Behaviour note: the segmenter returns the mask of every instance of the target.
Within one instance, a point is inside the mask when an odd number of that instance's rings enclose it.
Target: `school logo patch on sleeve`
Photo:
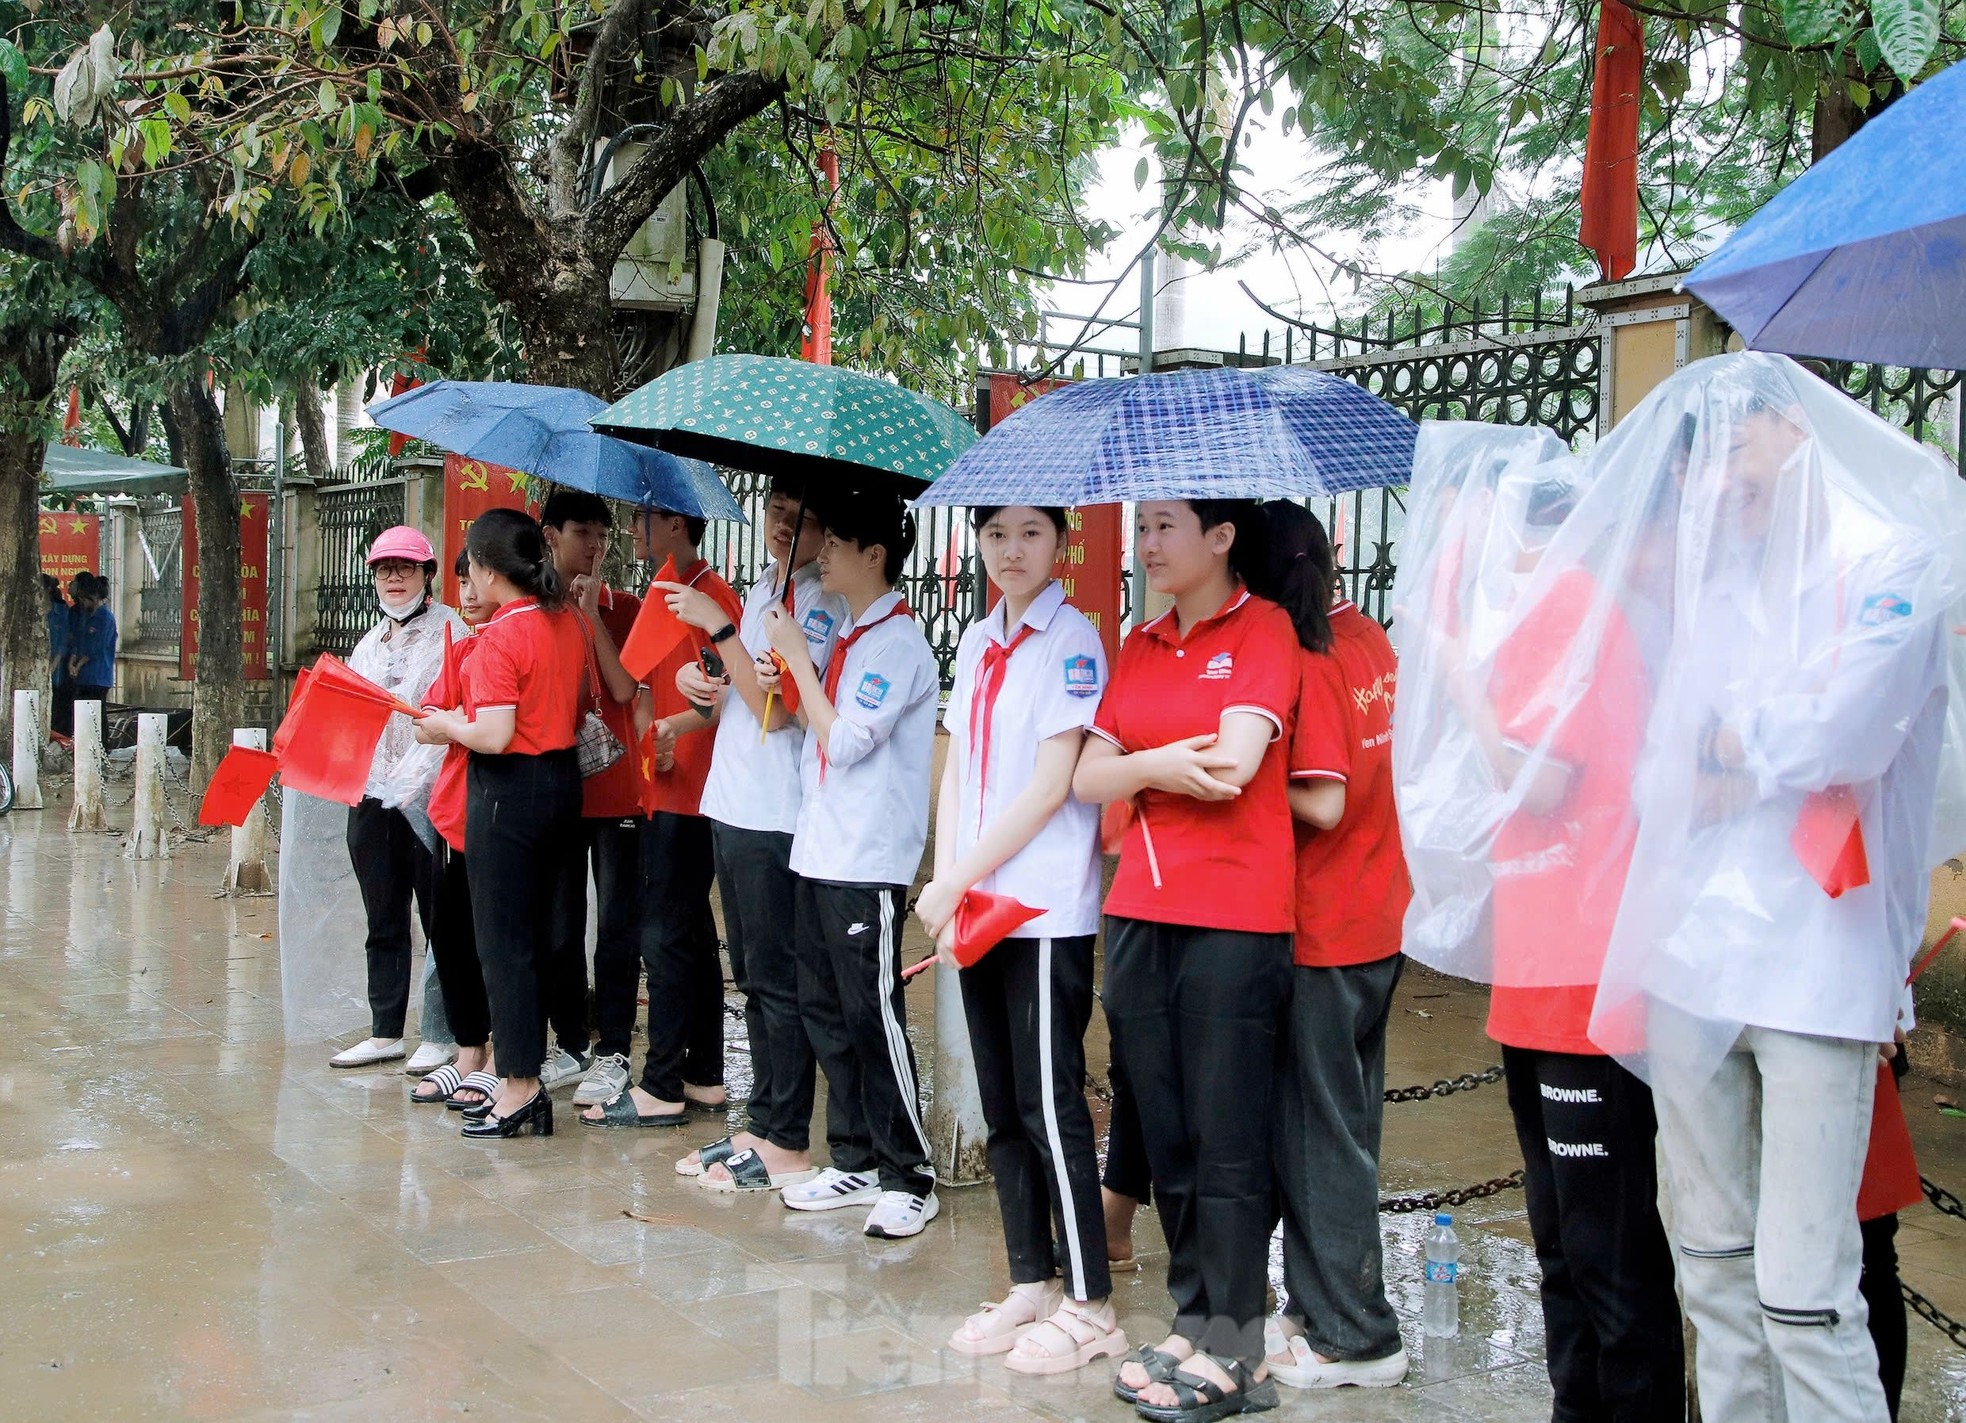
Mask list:
[[[1096,660],[1090,656],[1080,655],[1066,658],[1063,665],[1065,690],[1071,696],[1085,698],[1095,695],[1099,689],[1099,674]]]
[[[824,644],[833,632],[835,621],[834,617],[822,608],[814,607],[807,612],[802,624],[802,630],[809,641],[817,645]]]
[[[1200,680],[1227,680],[1232,676],[1234,668],[1233,655],[1227,651],[1222,651],[1209,658],[1199,676]]]
[[[1910,616],[1914,610],[1912,604],[1898,595],[1890,593],[1881,593],[1868,598],[1863,603],[1859,618],[1860,625],[1872,627],[1881,626]]]
[[[877,673],[869,672],[863,675],[855,694],[855,700],[863,707],[870,710],[878,709],[884,702],[891,688],[891,682]]]

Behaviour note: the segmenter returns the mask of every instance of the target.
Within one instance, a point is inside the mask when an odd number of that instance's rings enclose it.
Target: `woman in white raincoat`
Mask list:
[[[436,896],[435,837],[426,806],[442,759],[442,748],[417,743],[409,716],[391,715],[376,751],[362,800],[348,811],[346,843],[367,916],[366,949],[372,1036],[331,1058],[332,1067],[360,1067],[401,1058],[411,969],[410,913],[413,898],[427,943],[432,929]],[[445,629],[460,638],[467,630],[455,612],[434,598],[435,554],[427,538],[413,527],[396,526],[377,536],[368,556],[382,618],[350,653],[349,667],[415,707],[442,669]],[[420,1026],[425,1040],[409,1069],[427,1072],[455,1058],[438,984],[426,965]]]

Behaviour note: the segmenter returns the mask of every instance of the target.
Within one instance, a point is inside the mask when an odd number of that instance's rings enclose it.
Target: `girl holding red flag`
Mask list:
[[[969,1355],[1005,1354],[1008,1368],[1033,1375],[1065,1372],[1126,1349],[1113,1309],[1093,1128],[1084,1093],[1084,1035],[1091,1013],[1101,873],[1097,809],[1072,797],[1071,780],[1107,674],[1100,636],[1051,575],[1066,537],[1066,512],[1060,508],[983,507],[973,513],[986,572],[1003,597],[991,614],[964,633],[944,721],[951,738],[938,800],[935,878],[923,889],[916,907],[947,968],[959,968],[1012,1280],[1010,1296],[970,1317],[950,1338],[950,1348]],[[970,889],[1006,896],[1040,913],[971,965],[962,968],[952,951],[959,904]]]
[[[1265,576],[1263,511],[1255,501],[1173,500],[1139,504],[1135,542],[1153,589],[1172,598],[1174,607],[1127,637],[1076,772],[1073,791],[1085,801],[1136,803],[1106,908],[1106,1005],[1116,1065],[1133,1089],[1169,1248],[1174,1327],[1162,1344],[1129,1353],[1114,1389],[1122,1399],[1169,1420],[1200,1409],[1208,1416],[1275,1407],[1278,1395],[1263,1362],[1267,1248],[1272,1219],[1272,1108],[1281,1006],[1288,996],[1295,877],[1285,750],[1300,684],[1300,649],[1289,615],[1249,588]]]
[[[493,508],[473,521],[466,539],[471,581],[481,601],[495,610],[477,636],[478,645],[461,674],[469,712],[433,711],[424,718],[427,730],[468,750],[466,840],[473,917],[488,997],[500,1086],[491,1104],[466,1110],[465,1136],[476,1139],[553,1133],[552,1104],[538,1077],[546,1052],[540,962],[553,933],[553,896],[562,857],[578,842],[581,789],[575,745],[577,721],[588,692],[589,647],[578,614],[569,610],[539,525],[521,511]]]

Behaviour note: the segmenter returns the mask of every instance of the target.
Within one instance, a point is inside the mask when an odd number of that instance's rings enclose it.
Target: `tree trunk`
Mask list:
[[[237,573],[241,561],[240,494],[233,475],[219,407],[203,381],[194,379],[173,384],[168,391],[169,408],[181,439],[195,519],[198,575],[198,653],[194,680],[192,780],[193,789],[202,791],[245,715],[240,585]]]
[[[318,483],[333,476],[333,466],[319,390],[311,380],[303,380],[296,386],[293,397],[294,419],[299,431],[304,463],[308,476]]]
[[[39,689],[44,724],[51,706],[49,651],[44,613],[47,605],[39,580],[38,529],[38,485],[46,439],[46,422],[52,413],[60,364],[74,338],[74,332],[17,327],[0,328],[0,425],[0,665],[5,668],[0,707],[9,722],[0,746],[11,746],[12,691],[17,688]]]

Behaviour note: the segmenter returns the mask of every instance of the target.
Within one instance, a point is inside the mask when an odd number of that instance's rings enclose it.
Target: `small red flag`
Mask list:
[[[1810,794],[1804,801],[1791,837],[1792,850],[1813,879],[1832,899],[1871,882],[1857,799],[1848,786],[1835,786]]]
[[[390,716],[399,712],[418,718],[422,712],[395,697],[330,654],[323,654],[312,668],[297,677],[295,694],[273,740],[284,787],[351,806],[361,800],[377,745]]]
[[[1596,44],[1590,114],[1582,178],[1580,244],[1596,254],[1604,280],[1617,281],[1628,275],[1637,264],[1639,193],[1638,169],[1640,98],[1644,68],[1644,35],[1640,19],[1620,0],[1602,0]]]
[[[1044,911],[1026,905],[1010,896],[984,892],[973,888],[965,892],[954,914],[951,951],[959,967],[967,968],[975,964],[1015,929],[1042,915]],[[911,978],[936,961],[932,956],[903,971],[903,979]]]
[[[1858,1220],[1870,1220],[1905,1209],[1922,1199],[1922,1189],[1915,1155],[1894,1074],[1889,1063],[1878,1062],[1870,1133],[1858,1200]]]
[[[639,682],[644,682],[669,654],[692,631],[668,607],[665,592],[652,584],[680,581],[672,558],[665,560],[652,583],[649,594],[643,601],[635,622],[620,651],[620,660],[625,670]]]
[[[273,735],[271,749],[276,756],[283,755],[299,723],[297,715],[313,677],[312,669],[302,667],[296,673],[288,710]]]
[[[364,697],[375,701],[394,712],[400,712],[413,718],[420,718],[423,714],[421,710],[396,697],[371,680],[358,673],[332,654],[321,654],[313,670],[315,683],[331,682],[353,695]]]
[[[242,826],[255,806],[259,804],[280,764],[276,754],[251,747],[235,745],[230,747],[216,769],[201,803],[198,824],[209,826],[223,825]]]

